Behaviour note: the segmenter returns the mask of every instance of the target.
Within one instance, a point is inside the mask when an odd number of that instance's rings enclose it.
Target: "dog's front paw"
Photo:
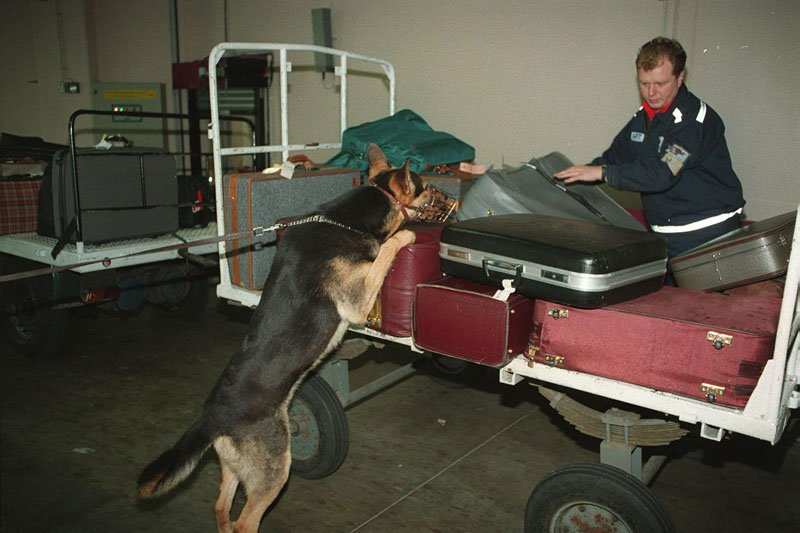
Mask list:
[[[397,239],[401,247],[403,247],[414,243],[416,239],[416,235],[413,231],[409,230],[399,230],[394,236],[395,239]]]

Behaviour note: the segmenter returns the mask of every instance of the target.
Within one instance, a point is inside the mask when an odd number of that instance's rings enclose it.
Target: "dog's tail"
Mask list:
[[[188,477],[199,462],[205,452],[212,445],[212,438],[201,422],[197,422],[185,433],[173,447],[165,452],[143,470],[138,482],[138,498],[143,499],[157,498],[167,493]]]

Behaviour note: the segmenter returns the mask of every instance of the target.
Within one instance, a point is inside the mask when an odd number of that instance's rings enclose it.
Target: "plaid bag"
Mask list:
[[[31,232],[36,231],[39,192],[41,185],[41,179],[22,178],[24,179],[0,179],[0,234]]]

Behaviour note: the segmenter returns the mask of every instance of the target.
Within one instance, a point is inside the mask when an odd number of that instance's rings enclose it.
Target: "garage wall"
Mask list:
[[[0,81],[0,130],[64,142],[69,112],[88,103],[88,90],[74,96],[57,92],[60,75],[56,14],[60,10],[68,74],[88,88],[91,81],[159,81],[167,84],[169,109],[178,107],[170,92],[170,65],[175,52],[182,61],[201,59],[221,40],[312,43],[311,8],[330,7],[335,47],[390,60],[398,73],[398,109],[411,108],[426,118],[433,127],[453,133],[476,147],[478,162],[490,165],[515,164],[557,149],[580,163],[601,152],[639,105],[633,64],[638,46],[659,33],[679,38],[689,53],[687,85],[725,118],[733,161],[745,187],[747,217],[757,219],[794,209],[800,198],[800,182],[795,169],[800,168],[800,110],[793,100],[800,90],[800,2],[789,0],[603,0],[471,1],[251,0],[1,0],[0,53],[5,74]],[[290,88],[291,142],[338,138],[337,82],[302,67],[313,59],[291,59],[296,65]],[[353,125],[385,112],[377,81],[366,75],[361,82],[351,81],[350,120]],[[171,17],[177,18],[177,48],[172,48]],[[273,135],[279,130],[273,111]]]

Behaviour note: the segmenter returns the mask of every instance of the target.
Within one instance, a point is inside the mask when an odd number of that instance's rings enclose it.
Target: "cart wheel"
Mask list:
[[[320,479],[333,474],[343,463],[349,447],[349,433],[347,419],[340,401],[331,387],[323,378],[315,374],[308,378],[297,391],[289,409],[289,421],[291,434],[292,472],[306,479]]]
[[[196,320],[202,317],[208,305],[210,290],[208,280],[204,277],[195,277],[187,281],[188,287],[186,294],[175,306],[166,310],[168,313],[185,320]]]
[[[671,517],[644,483],[615,467],[602,464],[576,464],[561,468],[549,474],[535,487],[528,500],[525,517],[525,532],[530,533],[549,532],[553,533],[593,531],[602,532],[630,532],[667,533],[675,530]]]
[[[477,382],[482,376],[486,367],[481,365],[460,359],[446,356],[434,353],[430,353],[429,361],[430,373],[430,378],[434,381],[439,384],[458,388],[470,386]]]
[[[47,298],[43,296],[46,292],[46,287],[40,282],[35,280],[10,283],[2,289],[2,306],[0,317],[0,328],[15,350],[24,355],[33,356],[50,356],[61,350],[68,329],[69,315],[68,310],[54,310]]]

